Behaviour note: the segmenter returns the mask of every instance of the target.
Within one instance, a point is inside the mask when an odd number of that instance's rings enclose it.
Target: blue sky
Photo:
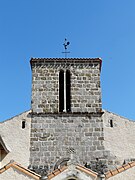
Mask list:
[[[69,57],[101,57],[103,61],[101,77],[102,83],[102,98],[103,108],[110,111],[126,117],[135,120],[135,110],[134,106],[135,98],[135,54],[135,0],[75,0],[11,0],[13,1],[5,0],[0,2],[0,81],[0,121],[10,118],[22,112],[30,109],[31,95],[31,71],[29,61],[31,57],[63,57],[62,50],[63,52],[63,43],[65,36],[71,43],[69,49],[71,53],[70,53]]]

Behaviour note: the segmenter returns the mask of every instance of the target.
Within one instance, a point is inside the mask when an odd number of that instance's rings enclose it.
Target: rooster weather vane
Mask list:
[[[65,58],[67,58],[67,53],[71,53],[67,51],[67,47],[69,46],[70,42],[66,40],[68,39],[65,38],[65,41],[63,45],[64,45],[65,52],[61,52],[65,54]]]

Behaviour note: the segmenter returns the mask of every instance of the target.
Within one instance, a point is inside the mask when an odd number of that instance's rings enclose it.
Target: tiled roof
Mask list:
[[[85,173],[94,177],[97,177],[99,175],[97,173],[85,167],[80,165],[76,165],[75,168],[76,169],[81,171]],[[62,168],[58,169],[57,169],[51,173],[49,174],[48,175],[48,179],[51,180],[51,179],[59,174],[65,170],[68,169],[68,166],[63,166]]]
[[[63,60],[68,61],[83,61],[81,60],[86,61],[101,61],[101,58],[31,58],[31,60],[29,60],[34,62],[35,61],[47,61],[45,60],[52,61],[52,60],[55,61]]]
[[[131,168],[135,166],[135,161],[131,162],[127,163],[129,164],[125,164],[113,170],[111,170],[106,173],[105,174],[105,178],[108,179],[111,177],[116,175],[120,173],[125,171],[126,170]],[[93,171],[92,170],[80,165],[76,165],[75,168],[76,169],[81,171],[87,174],[88,175],[90,175],[96,178],[98,177],[98,173],[97,173]],[[54,171],[48,175],[48,180],[52,180],[51,179],[59,174],[65,170],[68,169],[68,166],[63,166],[63,167]]]
[[[35,180],[39,180],[41,176],[30,170],[26,168],[25,168],[19,164],[13,161],[10,162],[10,163],[6,165],[2,168],[0,170],[0,174],[4,172],[10,168],[11,167],[12,167],[20,171],[25,174],[26,174],[31,177],[35,179]]]
[[[135,161],[131,162],[130,162],[119,167],[113,170],[108,171],[105,175],[106,176],[106,180],[107,179],[122,172],[126,170],[135,166]]]

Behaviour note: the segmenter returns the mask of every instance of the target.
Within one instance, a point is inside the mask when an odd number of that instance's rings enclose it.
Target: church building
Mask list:
[[[35,180],[33,179],[42,180],[107,180],[135,180],[135,122],[115,114],[102,109],[102,104],[100,78],[102,64],[102,60],[99,58],[32,58],[30,61],[32,73],[32,85],[31,110],[25,112],[19,115],[0,123],[0,179],[5,180],[11,179],[12,180]]]

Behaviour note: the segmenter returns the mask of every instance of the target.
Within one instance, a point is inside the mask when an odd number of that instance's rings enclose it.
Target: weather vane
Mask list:
[[[68,51],[67,50],[68,45],[69,47],[70,42],[66,40],[68,39],[65,38],[65,41],[63,45],[64,45],[65,52],[61,52],[65,54],[65,58],[67,58],[67,53],[71,53]]]

